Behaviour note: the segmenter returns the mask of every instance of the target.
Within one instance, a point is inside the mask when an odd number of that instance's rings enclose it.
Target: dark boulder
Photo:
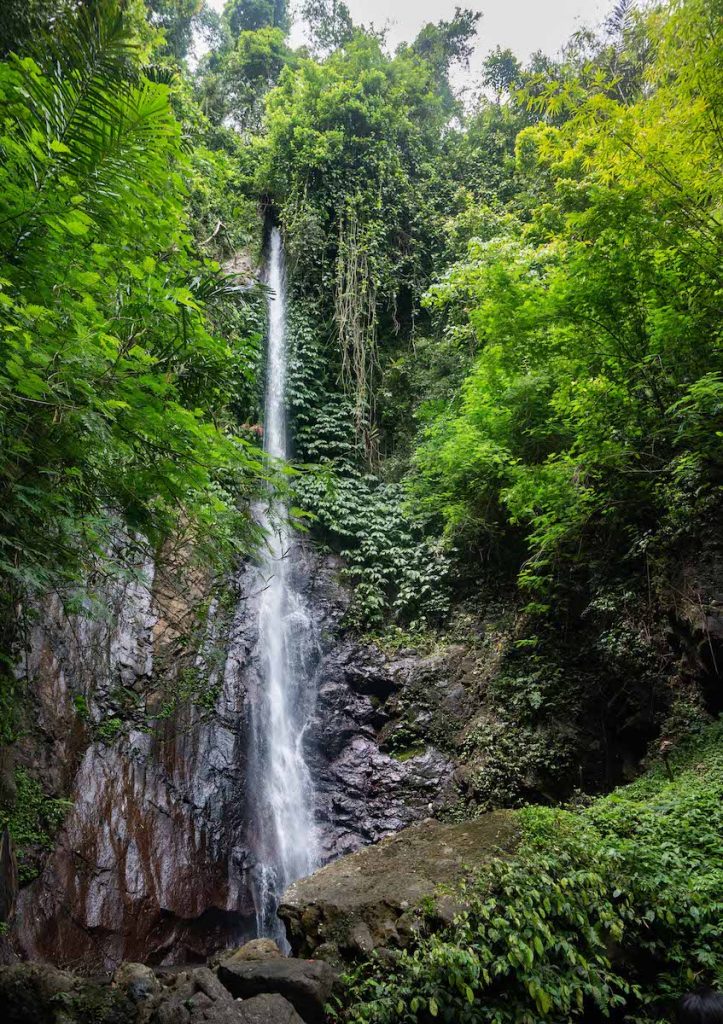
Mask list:
[[[249,941],[232,953],[227,951],[218,956],[218,963],[230,961],[250,961],[266,960],[280,957],[284,955],[275,941],[268,938],[257,938]]]
[[[232,994],[244,1000],[258,995],[269,994],[279,994],[291,1003],[299,1014],[310,1024],[323,1024],[325,1019],[324,1006],[331,994],[336,977],[334,970],[322,960],[301,960],[283,957],[273,957],[266,960],[244,960],[233,958],[224,961],[219,965],[218,974],[219,978]]]
[[[174,975],[162,992],[157,1006],[150,1020],[150,1024],[247,1024],[247,1019],[243,1014],[241,1005],[220,982],[214,973],[206,967],[201,967],[186,971],[182,971]]]
[[[241,1002],[240,1004],[241,1013],[244,1024],[304,1024],[303,1020],[297,1013],[292,1004],[280,995],[276,994],[263,994]]]
[[[0,1008],[3,1024],[103,1024],[140,1024],[138,1005],[128,997],[124,989],[110,987],[107,982],[98,983],[90,979],[79,978],[68,972],[59,970],[49,965],[26,962],[0,968]]]
[[[8,1024],[44,1024],[44,1022],[54,1022],[55,1015],[52,1005],[57,996],[72,993],[75,987],[75,980],[69,974],[44,965],[26,964],[18,964],[0,968],[0,1005],[3,1011],[3,1020]]]
[[[113,978],[113,986],[122,989],[131,1001],[140,1006],[147,1005],[160,993],[161,987],[160,982],[151,968],[146,965],[124,961],[114,973]]]

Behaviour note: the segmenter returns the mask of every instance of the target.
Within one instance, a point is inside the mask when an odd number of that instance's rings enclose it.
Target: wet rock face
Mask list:
[[[88,743],[89,725],[114,712],[116,694],[124,687],[144,688],[151,676],[153,665],[153,633],[159,618],[152,599],[155,570],[152,562],[138,557],[133,568],[138,578],[107,585],[104,597],[107,608],[84,615],[67,616],[59,597],[52,595],[30,617],[27,640],[16,674],[30,681],[32,704],[26,725],[32,741],[20,746],[18,761],[29,765],[48,791],[59,793],[69,793],[80,760]],[[90,723],[77,712],[81,701]]]
[[[316,713],[307,741],[307,759],[317,784],[317,812],[320,845],[324,861],[356,850],[442,809],[454,801],[454,764],[449,757],[433,746],[423,744],[402,758],[380,750],[380,735],[390,719],[389,705],[414,673],[410,665],[400,671],[377,652],[346,639],[328,651],[321,666]]]
[[[111,590],[107,617],[66,619],[58,603],[50,601],[33,627],[25,664],[33,700],[29,718],[32,722],[19,761],[34,768],[48,792],[74,802],[40,877],[20,892],[11,939],[20,955],[92,971],[113,970],[123,959],[163,965],[203,962],[210,953],[252,936],[254,915],[250,881],[255,868],[248,822],[246,762],[249,706],[259,689],[256,654],[258,587],[241,573],[225,600],[212,599],[197,654],[189,656],[184,634],[210,600],[203,581],[182,576],[172,587],[169,572],[147,564],[144,585],[136,579]],[[424,703],[443,701],[441,716],[452,731],[464,722],[465,690],[447,680],[446,666],[413,657],[389,660],[343,636],[340,627],[349,596],[338,580],[339,562],[302,546],[291,554],[295,582],[318,617],[323,644],[316,667],[318,695],[313,722],[304,738],[305,752],[317,788],[318,845],[324,860],[348,853],[441,810],[455,799],[453,760],[436,745],[416,742],[410,751],[394,736],[388,753],[379,748],[394,731],[400,701],[407,717],[435,715]],[[216,698],[211,709],[171,700],[190,668]],[[106,727],[118,722],[116,736]]]
[[[225,625],[228,654],[213,715],[207,718],[193,705],[181,704],[170,717],[156,717],[162,699],[153,661],[174,652],[167,635],[177,635],[172,624],[195,609],[189,600],[184,607],[159,588],[157,572],[148,571],[145,584],[111,595],[109,619],[68,621],[64,632],[59,614],[45,630],[40,618],[29,656],[34,669],[30,677],[45,749],[64,749],[79,694],[90,718],[83,726],[86,744],[70,786],[64,792],[74,803],[41,877],[20,893],[12,938],[22,955],[95,971],[111,969],[128,957],[153,963],[202,962],[210,946],[224,942],[253,911],[244,886],[243,805],[239,795],[244,786],[243,681],[237,669],[244,647],[236,642],[237,624],[233,618]],[[121,727],[117,738],[94,739],[109,720]],[[84,647],[77,653],[73,640],[80,628]],[[51,706],[60,707],[51,728]],[[33,748],[25,752],[27,761],[34,763]],[[44,780],[53,779],[53,760]],[[128,709],[128,693],[138,696]],[[209,630],[218,624],[211,616]]]
[[[295,883],[286,892],[279,911],[295,954],[305,956],[322,955],[338,962],[368,955],[376,948],[403,948],[414,935],[418,922],[415,911],[426,897],[434,897],[440,921],[451,920],[456,911],[447,898],[437,896],[437,886],[457,883],[495,858],[512,850],[518,841],[514,812],[494,811],[468,822],[444,824],[432,819],[417,824],[379,843],[332,862],[310,876]]]
[[[87,750],[74,784],[74,805],[58,845],[39,880],[21,892],[16,916],[18,943],[27,955],[69,964],[79,960],[90,970],[110,969],[128,954],[156,963],[171,960],[202,961],[208,945],[225,939],[229,928],[238,927],[238,915],[253,911],[243,900],[242,886],[234,879],[234,845],[233,819],[226,824],[215,821],[211,802],[190,803],[192,792],[182,790],[152,737],[132,731],[127,740],[108,748],[96,743]],[[234,913],[226,911],[232,901]]]

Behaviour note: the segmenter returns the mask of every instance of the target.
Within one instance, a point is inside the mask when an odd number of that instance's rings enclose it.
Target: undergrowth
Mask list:
[[[502,1024],[611,1020],[632,1024],[668,1021],[676,998],[699,982],[723,982],[723,721],[682,743],[674,757],[651,768],[643,778],[578,811],[530,807],[518,812],[524,838],[513,860],[496,862],[459,893],[465,909],[446,930],[420,938],[415,948],[400,953],[390,968],[389,959],[368,961],[347,974],[345,993],[331,1016],[344,1024]]]

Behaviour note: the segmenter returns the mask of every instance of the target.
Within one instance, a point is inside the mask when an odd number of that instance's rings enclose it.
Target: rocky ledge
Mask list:
[[[337,975],[334,966],[381,949],[399,949],[410,943],[422,921],[421,906],[424,902],[424,921],[437,917],[440,924],[450,920],[459,909],[446,889],[514,849],[518,835],[514,812],[494,811],[473,821],[445,824],[430,818],[370,847],[342,857],[287,889],[280,912],[295,956],[285,957],[271,939],[256,939],[235,950],[219,954],[205,966],[186,968],[152,967],[125,961],[111,975],[89,978],[39,963],[20,963],[0,968],[0,1004],[6,1024],[259,1024],[325,1024],[325,1007],[333,995]]]
[[[295,955],[319,956],[333,963],[369,955],[374,949],[403,947],[410,942],[419,926],[418,909],[423,900],[433,899],[441,923],[450,920],[457,909],[451,897],[440,894],[439,887],[453,885],[488,864],[493,859],[511,852],[517,842],[516,818],[512,811],[494,811],[472,821],[448,824],[428,819],[378,843],[332,862],[312,875],[295,883],[286,891],[279,913],[285,923],[288,937]]]
[[[94,979],[84,978],[48,965],[25,963],[0,968],[0,1004],[5,1024],[181,1024],[323,1024],[324,1006],[331,994],[337,975],[327,963],[284,957],[273,942],[258,939],[219,960],[215,970],[205,966],[184,970],[154,969],[137,963],[123,963],[112,975]]]

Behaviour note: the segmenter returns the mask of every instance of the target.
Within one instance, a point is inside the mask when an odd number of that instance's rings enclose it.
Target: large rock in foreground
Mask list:
[[[322,1024],[325,1019],[324,1006],[331,995],[336,977],[334,970],[324,961],[301,960],[279,956],[272,956],[265,959],[245,959],[237,955],[221,961],[218,970],[219,979],[235,997],[248,1000],[263,994],[276,994],[285,998],[309,1024]]]
[[[332,862],[312,875],[293,884],[285,893],[279,913],[285,923],[288,937],[294,953],[301,956],[320,954],[327,958],[347,959],[369,954],[376,947],[404,947],[415,932],[416,921],[415,910],[425,897],[435,896],[439,886],[453,884],[472,874],[496,857],[510,852],[517,843],[516,817],[512,811],[495,811],[469,822],[446,824],[428,819],[378,843]],[[454,909],[445,899],[437,899],[440,917],[451,916]]]
[[[149,1024],[305,1024],[291,1003],[278,993],[264,993],[242,1000],[235,997],[207,967],[163,974],[159,979],[150,967],[126,962],[115,973],[111,984],[109,977],[93,979],[85,978],[42,964],[21,963],[0,968],[0,1007],[3,1024]]]

